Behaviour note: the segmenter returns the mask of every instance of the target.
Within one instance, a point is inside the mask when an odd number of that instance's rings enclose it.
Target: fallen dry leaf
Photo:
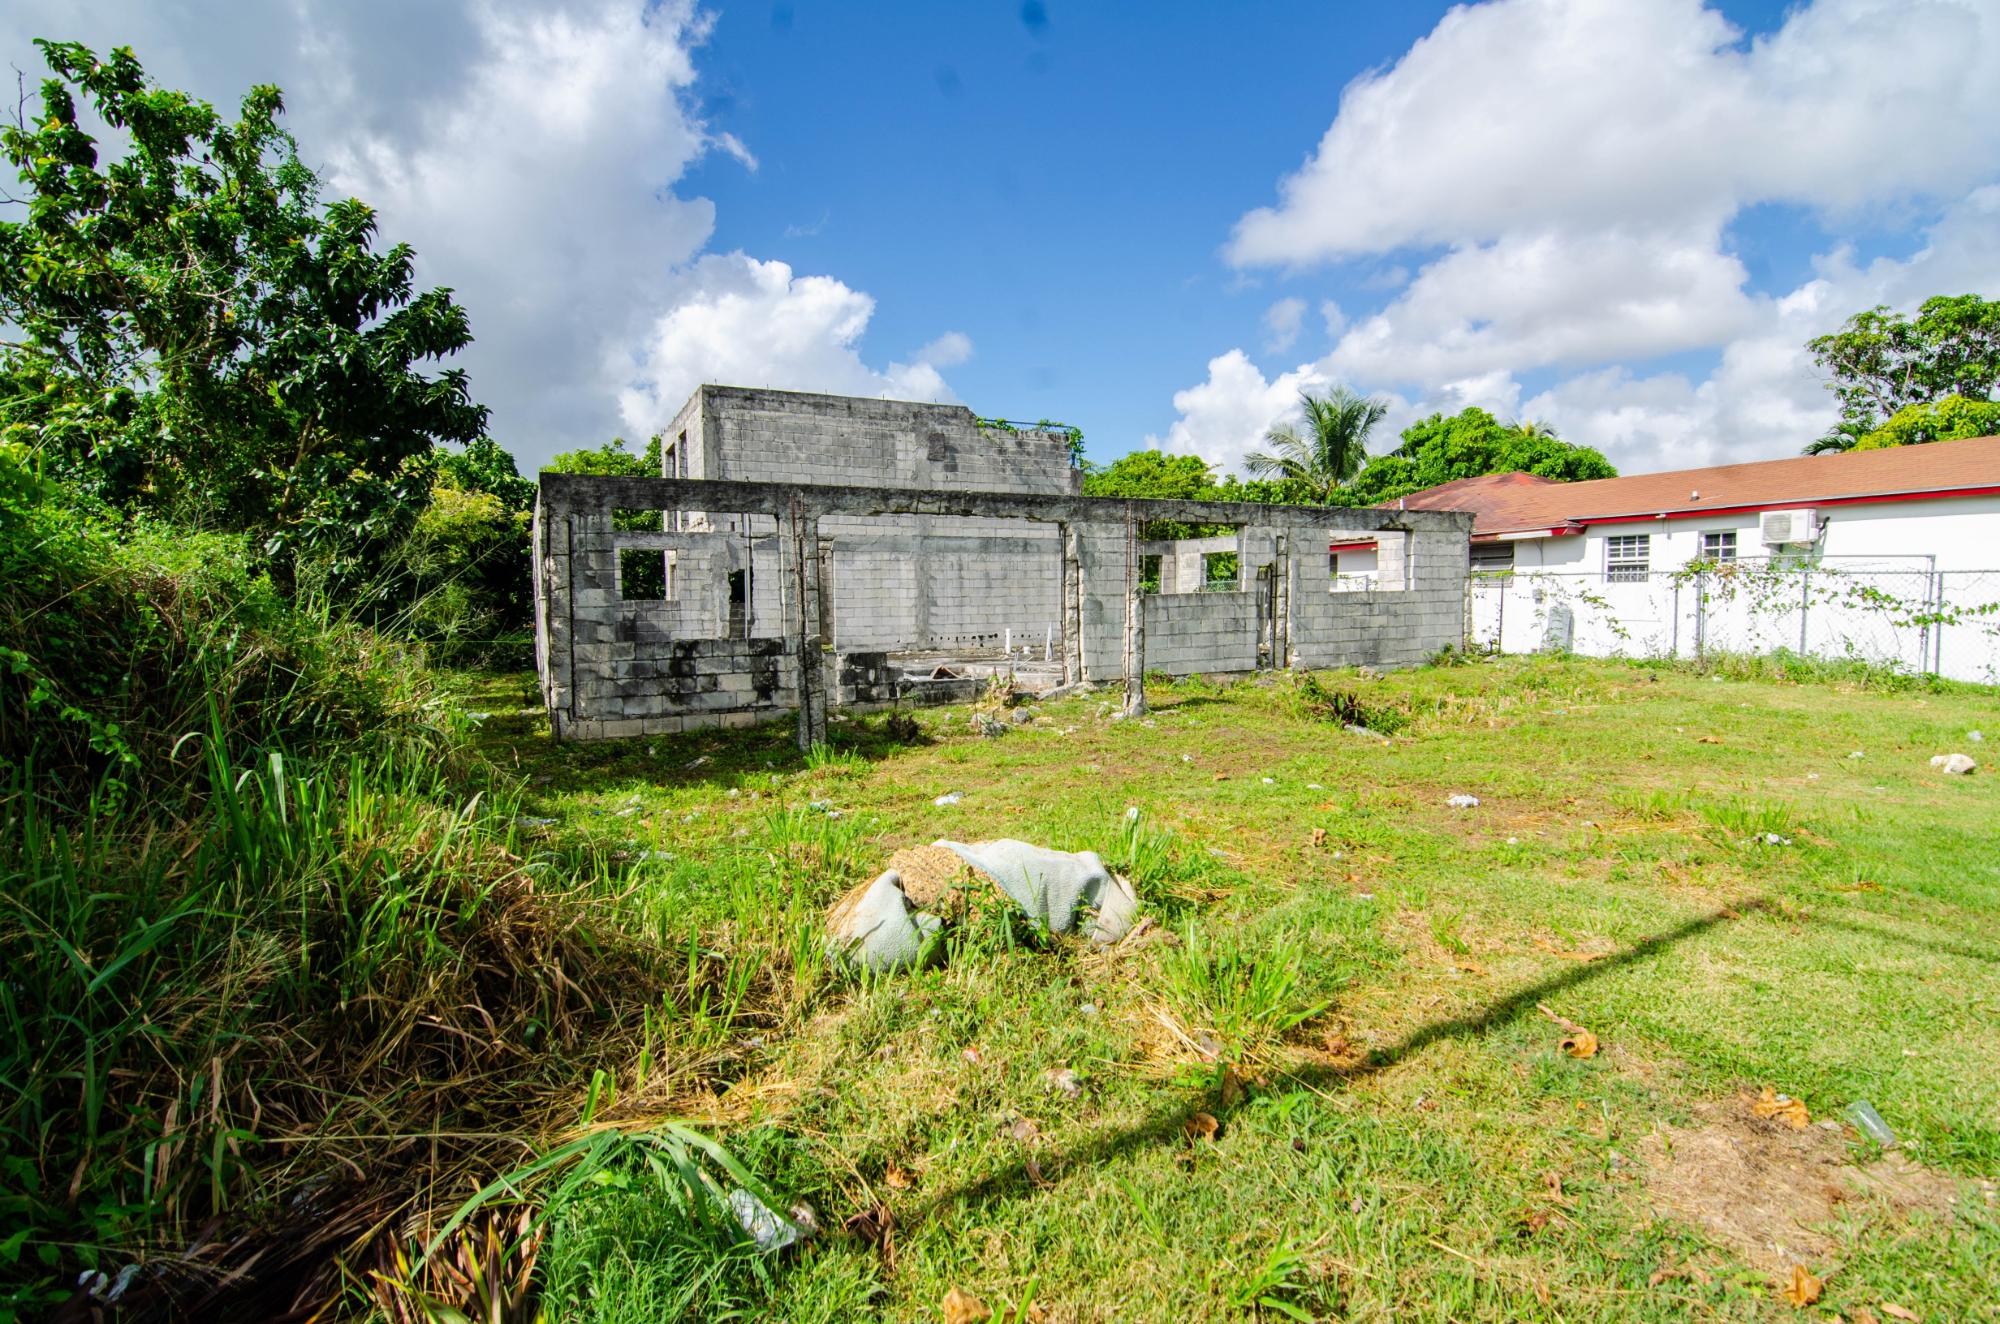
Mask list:
[[[1038,1303],[1030,1302],[1026,1311],[1026,1318],[1029,1324],[1047,1324],[1053,1317],[1051,1311],[1046,1307]]]
[[[843,1222],[843,1231],[849,1236],[877,1249],[888,1267],[893,1268],[895,1259],[894,1231],[895,1227],[894,1215],[886,1206],[877,1205],[872,1208],[850,1216]]]
[[[1562,1039],[1560,1043],[1561,1051],[1577,1059],[1588,1059],[1595,1056],[1599,1049],[1598,1038],[1589,1030],[1580,1030]]]
[[[1648,1286],[1658,1286],[1666,1281],[1685,1280],[1705,1287],[1712,1284],[1713,1277],[1697,1266],[1676,1266],[1657,1269],[1649,1276]]]
[[[1312,829],[1311,840],[1311,844],[1316,847],[1324,845],[1327,838],[1326,830],[1322,827],[1316,827]]]
[[[1561,1197],[1563,1193],[1562,1177],[1559,1173],[1552,1169],[1543,1172],[1541,1176],[1542,1185],[1554,1196]]]
[[[1027,1118],[1021,1118],[1006,1128],[1006,1133],[1021,1144],[1032,1144],[1039,1139],[1039,1128],[1035,1122]]]
[[[1851,1324],[1879,1324],[1879,1320],[1875,1313],[1866,1307],[1860,1307],[1855,1310]]]
[[[1219,1123],[1211,1114],[1197,1111],[1184,1124],[1184,1133],[1190,1142],[1214,1139],[1219,1129]]]
[[[1916,1313],[1899,1304],[1885,1302],[1882,1307],[1883,1313],[1897,1319],[1905,1321],[1909,1324],[1919,1324],[1920,1318]]]
[[[1213,781],[1220,782],[1229,780],[1229,774],[1225,772],[1219,772],[1214,774]]]
[[[1722,743],[1720,738],[1710,735],[1705,735],[1697,738],[1697,743],[1718,745]]]
[[[1245,1091],[1244,1079],[1232,1067],[1224,1066],[1220,1089],[1221,1103],[1225,1110],[1232,1108],[1242,1101]]]
[[[1814,1276],[1801,1265],[1794,1264],[1791,1269],[1790,1283],[1784,1289],[1782,1295],[1796,1309],[1802,1309],[1819,1301],[1823,1288],[1822,1280]]]
[[[945,1324],[979,1324],[992,1318],[992,1312],[980,1299],[955,1286],[945,1295],[940,1308]]]
[[[892,1162],[888,1166],[884,1178],[884,1182],[890,1189],[899,1190],[906,1190],[911,1188],[914,1183],[912,1176],[897,1164]]]
[[[1778,1094],[1772,1086],[1765,1086],[1751,1105],[1752,1114],[1760,1118],[1778,1120],[1795,1130],[1803,1130],[1809,1125],[1810,1119],[1808,1111],[1803,1101]]]

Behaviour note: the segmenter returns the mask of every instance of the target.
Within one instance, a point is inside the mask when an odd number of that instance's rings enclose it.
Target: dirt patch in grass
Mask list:
[[[1647,1188],[1658,1207],[1695,1226],[1760,1269],[1780,1274],[1797,1262],[1825,1271],[1828,1259],[1837,1258],[1841,1242],[1834,1224],[1845,1212],[1900,1222],[1920,1213],[1948,1219],[1958,1196],[1955,1182],[1892,1151],[1865,1165],[1854,1161],[1843,1129],[1814,1124],[1797,1131],[1777,1120],[1752,1116],[1747,1097],[1697,1110],[1698,1126],[1657,1131],[1639,1144]]]

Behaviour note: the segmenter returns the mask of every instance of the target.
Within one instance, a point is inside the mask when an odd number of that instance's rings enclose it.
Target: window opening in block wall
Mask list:
[[[668,553],[652,549],[627,548],[619,550],[618,594],[622,600],[664,601],[670,598],[668,571]]]
[[[1140,567],[1140,592],[1148,594],[1158,594],[1161,590],[1161,572],[1163,557],[1159,553],[1141,556]]]
[[[820,620],[819,638],[823,647],[832,648],[835,642],[834,595],[834,543],[830,540],[820,540],[818,547],[817,567]]]
[[[1373,578],[1363,581],[1364,588],[1372,592],[1388,591],[1397,592],[1409,590],[1414,585],[1416,539],[1408,531],[1388,529],[1376,533],[1376,570]],[[1336,592],[1344,586],[1340,583],[1335,583]]]
[[[1514,567],[1515,545],[1512,541],[1473,542],[1470,547],[1470,568],[1474,573],[1495,574],[1511,572]]]
[[[748,572],[745,568],[728,572],[728,617],[727,636],[733,639],[748,638],[748,605],[749,599]]]
[[[1203,553],[1203,578],[1200,591],[1233,591],[1238,587],[1239,555],[1235,551]]]

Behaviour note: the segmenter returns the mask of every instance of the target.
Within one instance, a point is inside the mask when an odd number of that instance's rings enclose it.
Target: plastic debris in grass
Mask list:
[[[779,1252],[811,1237],[816,1230],[816,1222],[810,1211],[802,1205],[794,1208],[789,1217],[777,1213],[749,1190],[738,1186],[730,1191],[727,1198],[727,1209],[761,1252],[768,1254]]]
[[[559,821],[555,817],[539,817],[523,815],[515,818],[516,827],[532,830],[554,825]]]
[[[1844,1112],[1845,1117],[1864,1134],[1886,1149],[1898,1147],[1900,1140],[1870,1101],[1859,1100],[1849,1105]]]
[[[969,885],[995,888],[1037,928],[1054,933],[1081,931],[1101,946],[1118,942],[1130,931],[1138,910],[1137,894],[1126,879],[1109,871],[1095,852],[1062,852],[1012,839],[967,843],[944,840],[895,852],[887,869],[870,883],[854,888],[831,907],[827,915],[828,947],[863,969],[879,972],[908,968],[927,959],[945,928],[944,910],[952,893]]]
[[[1773,832],[1764,832],[1758,839],[1763,845],[1780,846],[1792,844],[1792,839]]]
[[[961,792],[951,792],[934,797],[933,804],[937,807],[946,807],[958,804],[963,797]]]
[[[1477,797],[1467,794],[1454,794],[1447,799],[1448,806],[1461,809],[1478,807],[1481,802]]]

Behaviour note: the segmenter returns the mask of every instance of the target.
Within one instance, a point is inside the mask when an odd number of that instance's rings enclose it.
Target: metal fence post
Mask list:
[[[1931,669],[1933,674],[1942,675],[1941,655],[1942,651],[1942,638],[1945,626],[1946,572],[1936,571],[1934,575],[1935,583],[1935,611],[1938,618],[1932,641],[1933,656]]]
[[[1696,603],[1695,630],[1695,653],[1697,662],[1705,660],[1705,604],[1706,600],[1705,581],[1706,568],[1698,566],[1695,579]]]
[[[1808,617],[1809,609],[1810,567],[1801,567],[1802,586],[1801,595],[1801,611],[1799,652],[1802,657],[1809,655]]]

